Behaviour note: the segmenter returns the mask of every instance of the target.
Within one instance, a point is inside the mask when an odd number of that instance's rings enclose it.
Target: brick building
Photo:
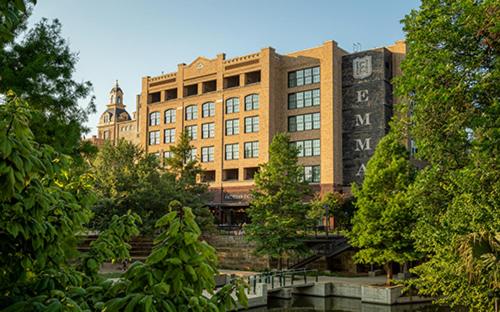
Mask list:
[[[124,138],[140,144],[149,153],[153,153],[162,159],[169,156],[169,148],[183,130],[192,135],[193,154],[201,161],[204,170],[202,179],[208,183],[214,195],[212,205],[216,208],[223,223],[232,223],[247,205],[254,175],[260,165],[268,160],[268,148],[274,134],[286,131],[299,149],[299,161],[304,167],[304,178],[318,191],[346,190],[352,182],[361,182],[366,164],[380,138],[387,132],[394,102],[391,79],[400,72],[400,64],[406,49],[404,42],[400,41],[391,46],[353,53],[346,52],[333,41],[326,41],[320,46],[287,54],[279,54],[272,48],[263,48],[259,52],[230,59],[221,54],[213,59],[199,57],[189,64],[179,64],[176,72],[154,77],[142,77],[142,92],[137,98],[137,114],[131,119],[122,103],[123,93],[118,84],[112,89],[107,110],[101,117],[98,129],[98,138],[114,140]]]

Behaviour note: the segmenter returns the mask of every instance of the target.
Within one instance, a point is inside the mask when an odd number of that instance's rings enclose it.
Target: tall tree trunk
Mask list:
[[[386,284],[387,286],[391,286],[392,284],[391,282],[393,278],[392,263],[388,262],[390,263],[386,263],[384,266],[386,273]]]

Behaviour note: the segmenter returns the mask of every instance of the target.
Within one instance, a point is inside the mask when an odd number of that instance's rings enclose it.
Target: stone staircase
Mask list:
[[[148,256],[151,252],[153,245],[153,239],[146,237],[134,237],[129,243],[131,246],[130,255],[133,261],[139,260],[144,261]],[[90,244],[97,239],[98,235],[89,235],[81,237],[81,241],[78,245],[77,249],[81,252],[88,252],[90,248]]]

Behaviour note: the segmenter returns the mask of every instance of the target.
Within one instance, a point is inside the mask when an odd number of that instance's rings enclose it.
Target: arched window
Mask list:
[[[164,112],[164,120],[165,124],[174,123],[176,122],[176,110],[174,109],[169,109]]]
[[[202,105],[202,117],[211,117],[215,115],[215,103],[213,102],[207,102]]]
[[[253,110],[257,110],[259,107],[259,95],[257,94],[250,94],[245,97],[245,111]]]
[[[187,106],[185,110],[185,120],[192,120],[197,119],[197,115],[198,111],[197,109],[197,105],[189,105],[191,106]]]
[[[121,104],[121,97],[119,96],[117,96],[117,104]]]
[[[149,116],[149,124],[150,126],[159,125],[160,123],[160,112],[151,112]]]
[[[233,97],[235,98],[230,98],[226,100],[226,114],[234,113],[238,113],[239,111],[239,98]]]
[[[104,123],[108,123],[110,122],[110,118],[108,113],[106,113],[103,117],[103,121]]]
[[[113,103],[114,101],[114,95],[111,95],[110,103]]]

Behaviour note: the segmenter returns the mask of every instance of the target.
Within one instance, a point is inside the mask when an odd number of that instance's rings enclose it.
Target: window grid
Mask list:
[[[259,153],[259,143],[258,141],[255,141],[251,142],[245,142],[244,145],[244,158],[257,158]]]
[[[226,114],[237,113],[239,112],[239,98],[231,98],[227,100],[226,101]]]
[[[247,117],[244,119],[245,125],[245,133],[251,133],[258,132],[259,130],[259,117],[257,116],[253,116],[251,117]]]
[[[290,88],[298,86],[306,85],[320,82],[320,67],[319,66],[313,67],[290,72],[288,74],[288,87]]]
[[[198,115],[198,110],[196,105],[191,105],[186,107],[185,116],[185,120],[193,120],[197,119]]]
[[[288,95],[288,109],[294,109],[306,107],[316,106],[320,106],[320,89],[314,89],[312,90],[304,91],[302,92],[292,93]]]
[[[312,183],[319,183],[320,181],[320,166],[318,165],[314,166],[304,166],[304,174],[303,178],[305,182]]]
[[[214,160],[214,146],[210,146],[206,147],[202,147],[201,152],[201,161],[204,162],[213,162]]]
[[[255,110],[259,109],[259,95],[257,94],[252,94],[245,97],[245,111]]]
[[[225,160],[235,160],[239,159],[239,144],[235,143],[237,144],[226,144],[225,147]]]
[[[197,149],[196,148],[192,148],[189,155],[188,155],[187,159],[188,161],[192,161],[196,160],[197,153]]]
[[[300,115],[292,116],[288,117],[288,132],[297,132],[309,130],[313,130],[320,129],[320,113],[313,113],[309,114]]]
[[[172,129],[165,129],[164,132],[164,143],[174,143],[175,141],[175,128],[170,128]]]
[[[215,137],[215,123],[206,123],[202,124],[202,137],[203,139],[207,138],[211,138]]]
[[[291,142],[292,146],[296,147],[298,151],[297,157],[303,157],[320,156],[320,139],[313,139],[311,140],[307,140]]]
[[[197,138],[197,125],[192,125],[190,126],[186,126],[185,129],[188,135],[191,139],[192,140],[196,140]]]
[[[160,123],[160,112],[151,112],[149,116],[149,124],[150,126],[159,125]]]
[[[176,110],[174,109],[169,109],[165,111],[164,116],[164,120],[165,124],[174,123],[176,122]]]
[[[229,119],[231,120],[226,120],[226,124],[225,133],[226,136],[236,135],[239,134],[239,119]]]
[[[155,145],[160,144],[160,131],[150,131],[149,134],[149,145]]]
[[[202,116],[203,118],[207,117],[211,117],[215,116],[215,103],[213,102],[207,102],[202,105]]]

